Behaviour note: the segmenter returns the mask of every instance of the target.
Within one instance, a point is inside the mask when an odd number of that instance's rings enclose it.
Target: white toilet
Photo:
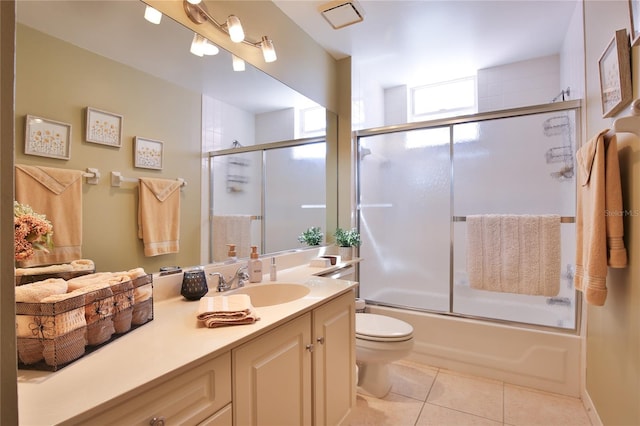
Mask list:
[[[377,314],[363,313],[356,313],[356,345],[356,360],[358,368],[358,385],[362,391],[375,397],[382,398],[388,393],[391,387],[388,368],[389,363],[406,357],[413,348],[413,327],[409,324],[398,319]]]

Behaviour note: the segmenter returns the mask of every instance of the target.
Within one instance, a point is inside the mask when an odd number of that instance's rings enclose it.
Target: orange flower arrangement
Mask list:
[[[35,250],[41,250],[48,253],[49,249],[53,248],[53,225],[47,220],[45,215],[35,213],[30,206],[21,204],[14,200],[14,222],[15,260],[20,261],[27,260],[34,256]]]

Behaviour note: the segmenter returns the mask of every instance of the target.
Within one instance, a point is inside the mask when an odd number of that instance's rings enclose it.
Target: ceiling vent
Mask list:
[[[355,0],[348,1],[338,0],[320,6],[319,10],[324,18],[331,24],[334,29],[338,29],[363,21],[364,17],[364,11],[361,5]]]

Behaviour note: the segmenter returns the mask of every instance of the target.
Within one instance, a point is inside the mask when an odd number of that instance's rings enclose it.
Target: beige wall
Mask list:
[[[625,242],[630,260],[629,266],[624,269],[610,269],[607,279],[608,295],[605,305],[601,307],[591,306],[587,308],[586,355],[586,391],[604,425],[640,425],[640,266],[638,252],[640,245],[640,139],[626,135],[620,139],[619,149],[624,205]],[[598,59],[612,38],[616,29],[631,27],[627,0],[595,1],[585,1],[586,57],[586,137],[591,137],[601,129],[612,127],[612,119],[603,119],[600,104],[598,68]],[[639,96],[640,79],[637,74],[640,70],[638,47],[633,47],[632,52],[634,99]],[[630,113],[626,109],[617,116],[625,116]]]
[[[188,91],[136,70],[48,36],[20,24],[17,30],[16,125],[16,163],[70,169],[98,168],[103,176],[98,185],[83,184],[83,257],[93,259],[99,271],[119,271],[141,266],[149,272],[157,272],[162,265],[194,266],[200,262],[200,163],[201,107],[200,94]],[[181,194],[180,252],[145,258],[141,241],[137,236],[137,216],[138,184],[124,182],[120,188],[110,187],[110,171],[119,171],[126,177],[184,178],[188,184]],[[38,116],[72,124],[71,158],[67,161],[24,154],[24,128],[26,114]],[[85,110],[87,106],[123,115],[123,140],[120,148],[85,142]],[[164,142],[164,164],[162,171],[133,168],[133,140],[136,135]]]

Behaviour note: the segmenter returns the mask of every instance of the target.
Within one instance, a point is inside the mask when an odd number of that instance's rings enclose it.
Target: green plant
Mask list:
[[[305,243],[310,246],[316,246],[322,243],[324,235],[321,231],[321,227],[311,227],[306,230],[298,237],[298,242]]]
[[[337,245],[341,247],[349,247],[351,246],[356,247],[361,245],[361,239],[359,234],[356,228],[352,228],[351,230],[344,230],[341,228],[337,228],[334,234],[334,237]]]

